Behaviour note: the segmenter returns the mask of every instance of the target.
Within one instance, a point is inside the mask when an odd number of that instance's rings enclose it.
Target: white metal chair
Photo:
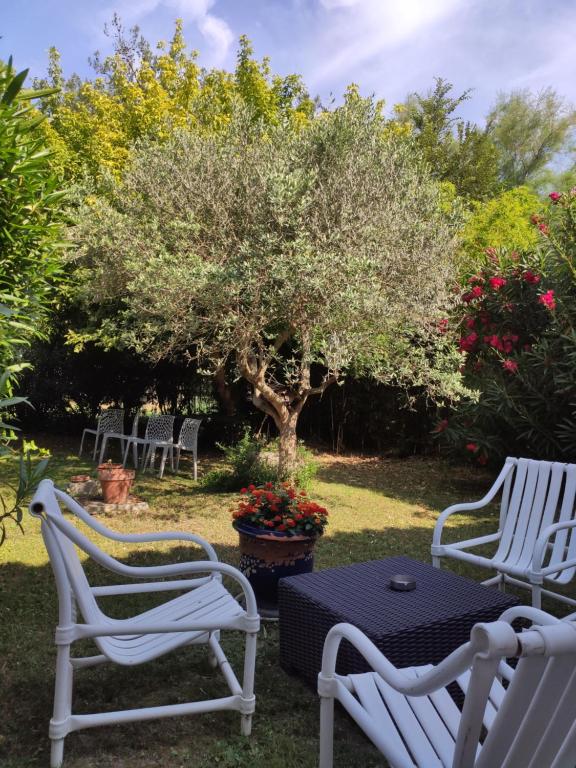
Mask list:
[[[338,624],[327,634],[317,692],[321,698],[320,729],[320,768],[332,768],[334,701],[338,701],[394,768],[573,768],[576,763],[576,623],[556,620],[538,609],[518,607],[505,612],[497,622],[474,625],[470,640],[437,665],[397,669],[361,631],[349,624]],[[353,644],[374,671],[344,676],[335,674],[336,657],[342,638]],[[446,687],[455,680],[465,694],[463,710],[457,707]],[[535,623],[529,631],[516,633],[509,623],[522,614]],[[515,669],[508,665],[505,658],[520,658]]]
[[[126,440],[130,437],[137,437],[138,433],[139,413],[136,413],[132,423],[132,427],[130,435],[127,435],[123,433],[115,432],[105,432],[102,436],[102,440],[98,464],[102,464],[105,456],[108,440],[119,439],[123,456],[126,444]]]
[[[146,426],[144,438],[140,438],[134,435],[127,438],[124,450],[123,461],[125,467],[131,447],[134,466],[138,467],[139,462],[138,455],[138,447],[142,448],[141,466],[145,469],[148,455],[148,451],[152,443],[172,443],[175,417],[176,416],[170,415],[149,416]]]
[[[456,504],[446,509],[439,517],[434,530],[432,547],[433,565],[440,567],[441,557],[449,557],[495,570],[498,574],[482,583],[497,584],[504,590],[506,582],[532,590],[532,606],[540,608],[542,595],[548,595],[570,605],[576,605],[576,600],[544,588],[543,585],[564,585],[572,580],[576,572],[576,537],[575,530],[576,464],[508,458],[490,491],[479,502]],[[491,502],[502,491],[498,531],[494,533],[451,544],[442,544],[442,535],[445,521],[454,513],[481,509]],[[492,557],[482,556],[468,551],[476,546],[498,543],[496,552]]]
[[[212,546],[200,537],[187,533],[121,534],[111,531],[93,518],[72,498],[55,488],[51,480],[42,480],[30,505],[31,514],[41,519],[41,530],[55,576],[59,602],[59,617],[56,632],[57,657],[54,708],[49,730],[51,741],[51,768],[56,768],[62,764],[65,737],[73,731],[89,727],[210,711],[233,710],[241,712],[241,733],[250,735],[252,715],[255,709],[254,680],[256,646],[259,618],[253,591],[245,576],[234,567],[219,562]],[[73,670],[108,662],[129,666],[141,664],[190,643],[208,645],[212,665],[220,667],[231,694],[217,699],[94,714],[72,714]],[[207,560],[148,567],[137,567],[123,564],[99,548],[62,514],[60,503],[104,538],[133,543],[174,540],[191,542],[204,548]],[[173,590],[184,593],[156,607],[127,619],[118,620],[110,617],[101,610],[97,601],[99,597]],[[240,684],[219,643],[220,630],[242,630],[246,635],[243,680]],[[135,583],[110,586],[90,586],[75,547],[79,547],[103,567],[121,576],[133,579]],[[73,658],[70,650],[75,641],[92,638],[98,649],[97,655]],[[246,609],[223,586],[222,575],[232,578],[242,590]]]
[[[83,450],[84,440],[86,435],[94,435],[94,441],[93,460],[95,460],[100,439],[106,432],[118,433],[122,433],[124,429],[124,409],[108,409],[101,411],[97,419],[97,424],[95,429],[89,428],[83,429],[79,451],[79,458]]]
[[[146,461],[152,468],[154,465],[156,449],[161,449],[162,453],[159,474],[160,479],[163,475],[168,454],[170,455],[170,462],[172,471],[178,471],[180,459],[181,451],[187,451],[192,453],[193,457],[193,474],[194,480],[197,480],[197,455],[198,433],[201,422],[199,419],[185,418],[182,424],[177,442],[151,442],[148,451]],[[177,456],[174,462],[174,452]]]

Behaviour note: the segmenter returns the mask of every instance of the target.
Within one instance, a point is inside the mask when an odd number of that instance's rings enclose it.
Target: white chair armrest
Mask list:
[[[203,548],[209,560],[217,562],[218,557],[212,545],[203,538],[195,534],[183,532],[161,532],[134,534],[129,534],[113,531],[95,519],[73,498],[59,489],[54,488],[55,493],[65,504],[74,513],[91,528],[104,537],[116,541],[137,543],[167,541],[186,541],[194,543]]]
[[[59,515],[52,515],[48,513],[51,521],[62,533],[103,567],[115,573],[135,579],[155,579],[172,576],[178,576],[202,573],[208,573],[228,576],[239,584],[244,593],[248,615],[257,615],[257,608],[253,590],[247,578],[237,569],[230,565],[216,561],[196,561],[155,566],[133,566],[127,565],[117,560],[97,547],[73,525]]]
[[[572,559],[546,568],[542,568],[544,559],[550,538],[555,535],[558,531],[571,529],[576,527],[576,520],[571,520],[553,524],[548,526],[542,530],[537,539],[534,549],[531,567],[531,573],[537,575],[544,576],[576,565],[576,560]]]
[[[448,518],[455,513],[466,511],[473,511],[487,506],[495,497],[514,466],[514,461],[507,460],[493,485],[485,496],[477,502],[461,503],[450,506],[443,511],[436,522],[433,534],[432,553],[433,555],[442,553],[433,551],[435,547],[441,547],[441,539],[443,526]]]
[[[471,665],[475,650],[470,642],[463,645],[435,667],[421,677],[416,678],[395,667],[379,649],[357,628],[350,624],[340,623],[331,628],[325,640],[318,690],[321,695],[326,683],[334,679],[337,654],[341,641],[345,639],[354,646],[372,668],[379,675],[395,690],[406,695],[423,695],[440,689],[452,682]]]

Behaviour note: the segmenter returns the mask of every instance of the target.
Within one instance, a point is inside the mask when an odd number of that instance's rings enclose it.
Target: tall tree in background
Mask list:
[[[498,149],[501,179],[509,187],[538,182],[538,177],[557,153],[567,150],[573,138],[573,133],[576,122],[576,112],[550,87],[536,94],[526,90],[513,91],[508,94],[500,94],[495,105],[487,116],[487,132]]]
[[[496,193],[498,186],[498,164],[496,148],[489,137],[476,126],[459,118],[455,113],[459,106],[471,97],[469,89],[457,97],[452,95],[452,84],[441,78],[436,78],[434,89],[425,95],[415,93],[409,96],[406,102],[397,108],[400,120],[412,126],[417,143],[436,178],[453,183],[458,194],[469,199],[484,199]]]
[[[83,251],[82,264],[86,271],[85,297],[96,309],[111,302],[120,308],[101,328],[110,338],[139,348],[156,358],[197,347],[202,358],[214,368],[233,358],[239,374],[251,384],[253,404],[273,419],[280,434],[280,472],[290,474],[295,462],[297,421],[305,404],[359,363],[365,371],[382,367],[382,355],[393,356],[397,337],[410,329],[416,333],[435,323],[447,296],[455,236],[441,207],[439,189],[420,164],[411,143],[388,128],[375,104],[350,91],[343,107],[316,116],[305,129],[295,129],[288,118],[270,127],[241,104],[227,127],[218,133],[180,132],[164,144],[152,143],[139,150],[112,197],[86,206],[76,235]],[[325,373],[313,381],[314,365]]]
[[[177,129],[184,128],[201,132],[219,130],[229,122],[233,103],[239,99],[251,109],[256,118],[274,124],[287,117],[296,124],[306,123],[314,112],[314,106],[299,76],[272,75],[268,58],[256,62],[249,39],[240,37],[236,70],[232,73],[217,69],[205,70],[198,64],[198,53],[187,51],[180,20],[176,21],[174,34],[170,43],[158,42],[155,52],[136,26],[127,32],[115,15],[108,33],[114,41],[114,53],[102,59],[97,52],[90,60],[97,77],[83,81],[76,76],[66,79],[63,74],[58,51],[54,47],[50,51],[48,79],[36,81],[39,88],[50,86],[58,89],[57,94],[42,99],[42,108],[49,117],[53,144],[68,175],[76,178],[86,171],[97,180],[104,169],[117,177],[128,161],[135,142],[145,137],[165,142]]]

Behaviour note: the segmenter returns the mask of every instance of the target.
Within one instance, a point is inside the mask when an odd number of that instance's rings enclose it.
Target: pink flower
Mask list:
[[[475,327],[475,318],[470,316],[469,316],[465,318],[464,319],[464,324],[465,324],[467,328],[472,329]]]
[[[547,235],[548,235],[550,231],[548,225],[547,226],[544,222],[538,224],[538,228],[542,234]]]
[[[522,275],[522,279],[526,282],[531,284],[535,284],[540,283],[541,277],[530,270],[526,270]]]
[[[512,360],[508,359],[502,362],[502,365],[505,370],[511,373],[516,373],[518,370],[518,363]]]
[[[500,290],[500,288],[506,285],[506,279],[501,277],[496,276],[490,278],[489,281],[490,287],[496,291]]]
[[[478,450],[478,446],[476,443],[472,442],[469,443],[465,445],[466,449],[466,450],[471,452],[475,452]]]
[[[468,352],[473,351],[477,343],[478,339],[478,334],[475,332],[473,332],[466,337],[462,337],[459,341],[459,350],[462,352]]]
[[[561,194],[557,192],[551,192],[549,195],[549,197],[553,203],[557,203],[560,198],[561,198]]]
[[[545,306],[550,310],[554,310],[556,306],[556,302],[554,296],[554,290],[549,290],[544,294],[540,295],[538,298],[539,303]]]
[[[488,335],[484,337],[484,342],[496,349],[500,351],[504,351],[504,346],[501,340],[498,335],[494,334],[495,335]]]
[[[470,292],[467,293],[462,296],[462,300],[467,303],[477,298],[483,297],[483,289],[477,285],[472,288]]]

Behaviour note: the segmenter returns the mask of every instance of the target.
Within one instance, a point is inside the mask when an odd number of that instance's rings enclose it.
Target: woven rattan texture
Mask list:
[[[298,673],[311,685],[315,685],[321,662],[323,645],[327,632],[336,623],[349,622],[361,629],[389,659],[394,664],[401,667],[438,662],[469,639],[471,627],[477,622],[495,620],[507,608],[519,603],[519,599],[457,575],[405,557],[384,559],[282,579],[279,586],[280,641],[280,663],[286,671]],[[369,668],[351,645],[343,641],[338,657],[337,672],[344,674],[366,672]],[[388,586],[389,579],[396,574],[408,574],[416,578],[417,586],[413,592],[396,592]]]

